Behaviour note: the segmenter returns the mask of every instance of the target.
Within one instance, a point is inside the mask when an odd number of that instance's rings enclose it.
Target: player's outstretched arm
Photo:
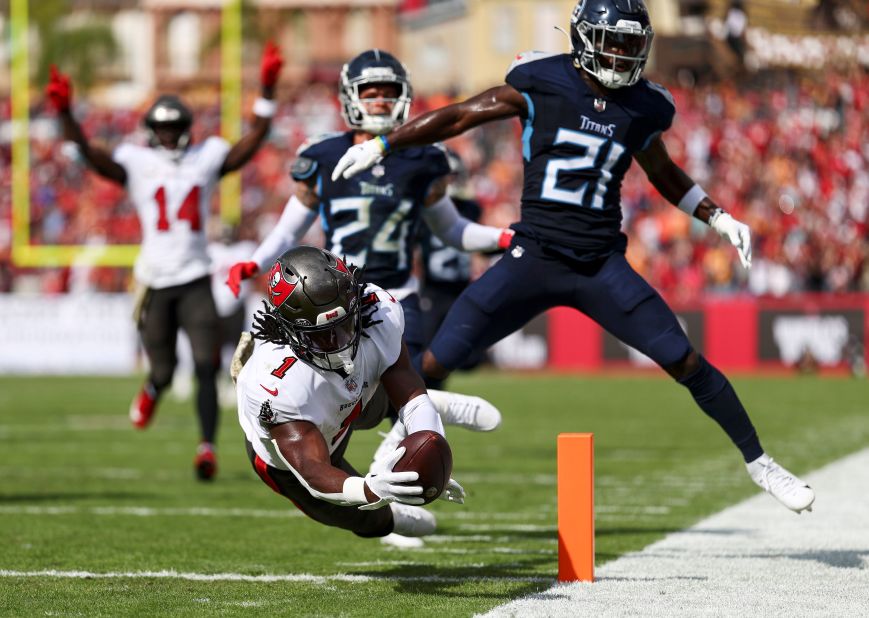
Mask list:
[[[393,502],[418,505],[423,503],[421,486],[409,484],[418,479],[418,472],[392,472],[392,468],[404,453],[404,449],[399,449],[382,472],[378,474],[369,474],[365,477],[352,476],[331,464],[329,452],[322,434],[313,424],[306,421],[294,421],[273,426],[270,430],[270,435],[279,455],[303,486],[316,498],[343,506],[359,506],[366,509],[379,508]]]
[[[751,245],[750,230],[748,226],[732,217],[721,208],[670,158],[662,139],[658,135],[645,150],[635,153],[634,157],[643,169],[650,181],[665,199],[687,213],[706,223],[736,247],[742,266],[748,270],[751,266]]]
[[[255,276],[268,266],[272,265],[281,254],[299,243],[318,216],[319,197],[314,188],[304,183],[298,183],[296,193],[288,201],[277,223],[255,251],[250,261],[236,263],[230,268],[226,283],[235,296],[239,296],[242,281]]]
[[[341,158],[333,171],[332,179],[337,180],[341,175],[348,179],[357,173],[374,165],[379,158],[394,150],[433,143],[451,138],[479,125],[492,121],[527,114],[527,105],[523,96],[511,86],[503,85],[492,88],[465,101],[449,105],[417,117],[385,136],[380,136],[352,147]]]
[[[264,48],[261,64],[261,97],[256,100],[253,107],[254,119],[251,130],[238,141],[228,152],[220,171],[221,176],[239,169],[252,158],[267,136],[270,128],[272,118],[276,112],[277,106],[274,100],[275,86],[283,64],[283,60],[278,47],[269,41]]]
[[[45,93],[48,104],[57,114],[63,128],[64,138],[73,142],[77,145],[84,160],[100,175],[119,184],[125,184],[127,176],[124,168],[112,159],[111,155],[108,151],[90,144],[81,127],[72,115],[71,109],[72,101],[72,87],[69,76],[60,72],[55,65],[51,65],[49,81],[45,89]]]
[[[445,244],[464,251],[474,251],[489,252],[507,248],[510,244],[513,234],[512,230],[479,224],[461,215],[446,191],[447,183],[444,177],[434,182],[428,192],[422,214],[427,226]]]
[[[399,418],[407,429],[408,433],[424,430],[431,430],[444,435],[444,428],[439,415],[428,395],[423,380],[416,372],[412,366],[406,345],[402,340],[400,353],[396,362],[381,375],[381,382],[391,402],[399,412]]]

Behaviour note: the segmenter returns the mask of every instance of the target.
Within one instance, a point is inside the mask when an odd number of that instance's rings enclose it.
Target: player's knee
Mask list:
[[[671,377],[678,381],[682,381],[689,376],[697,371],[700,367],[700,356],[695,350],[691,350],[688,354],[684,356],[681,360],[664,368]]]
[[[194,371],[197,379],[200,383],[204,380],[214,380],[218,371],[218,364],[214,362],[195,362],[194,367]]]
[[[449,376],[450,371],[441,365],[430,350],[426,350],[422,359],[422,368],[425,377],[441,380],[445,379]]]
[[[175,363],[153,363],[149,376],[149,380],[154,387],[158,392],[163,390],[171,384],[175,367]]]

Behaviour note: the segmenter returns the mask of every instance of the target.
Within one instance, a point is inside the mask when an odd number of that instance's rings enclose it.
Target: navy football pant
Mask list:
[[[527,238],[516,238],[509,252],[477,281],[467,288],[452,307],[430,346],[430,350],[441,365],[450,370],[460,367],[476,351],[486,348],[518,329],[539,313],[556,306],[571,306],[584,313],[620,340],[650,357],[663,368],[672,367],[686,359],[693,348],[671,309],[654,289],[630,267],[623,254],[614,254],[596,263],[579,262],[543,248]],[[747,463],[763,453],[753,425],[731,385],[721,373],[700,356],[698,369],[679,380],[691,393],[699,407],[721,426],[741,452]]]
[[[619,339],[645,354],[664,368],[681,360],[693,349],[672,311],[656,291],[632,269],[623,254],[613,254],[601,262],[587,263],[569,260],[522,237],[495,265],[461,294],[447,315],[430,347],[438,363],[451,370],[460,367],[475,351],[487,348],[520,328],[538,314],[556,306],[572,306],[587,315]]]

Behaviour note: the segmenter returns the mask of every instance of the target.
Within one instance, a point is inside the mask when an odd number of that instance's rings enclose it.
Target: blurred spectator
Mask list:
[[[864,69],[828,70],[821,72],[761,73],[755,85],[745,79],[692,88],[670,85],[680,116],[665,140],[672,157],[732,214],[752,226],[755,264],[747,275],[734,259],[722,259],[719,238],[663,201],[634,166],[622,186],[624,225],[629,238],[629,258],[640,273],[669,299],[689,302],[704,293],[774,295],[805,291],[832,292],[869,291],[869,75]],[[60,141],[51,124],[34,131],[31,143],[31,239],[39,244],[139,243],[139,227],[135,213],[121,189],[84,172],[75,152]],[[270,139],[243,172],[242,206],[244,222],[261,233],[273,224],[294,188],[286,170],[300,144],[312,134],[343,129],[332,88],[313,86],[279,109]],[[516,134],[522,130],[518,123],[498,123],[481,127],[448,143],[468,165],[470,187],[482,206],[481,222],[501,227],[518,219],[522,161]],[[72,288],[122,292],[129,286],[127,269],[89,269],[85,286],[81,274],[20,269],[10,266],[10,195],[0,191],[0,290],[32,286],[36,274],[42,291],[64,292]],[[111,147],[116,136],[136,130],[142,110],[85,110],[85,130]],[[219,131],[218,108],[197,109],[195,133],[201,135]],[[451,95],[415,98],[412,116],[449,101]],[[0,181],[10,186],[10,144],[0,144]],[[8,104],[0,102],[1,121],[9,121]]]

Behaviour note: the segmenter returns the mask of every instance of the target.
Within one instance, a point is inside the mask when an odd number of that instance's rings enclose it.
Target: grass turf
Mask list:
[[[152,428],[140,433],[130,429],[125,413],[139,378],[50,378],[0,378],[0,615],[119,615],[466,616],[551,585],[557,570],[555,444],[559,432],[592,431],[596,442],[597,564],[644,546],[756,491],[726,436],[696,408],[687,392],[666,379],[642,376],[617,377],[525,376],[480,373],[453,378],[452,389],[482,395],[500,407],[505,422],[495,434],[481,434],[447,428],[455,459],[454,476],[469,492],[465,507],[435,502],[440,528],[423,550],[398,550],[308,521],[286,500],[271,492],[250,470],[233,410],[224,410],[219,441],[219,477],[213,485],[194,482],[192,468],[196,432],[192,403],[163,400]],[[869,383],[861,380],[801,377],[734,380],[768,451],[798,474],[869,445],[869,427],[864,419]],[[9,572],[49,571],[139,574],[149,572],[286,576],[282,581],[206,581],[152,577],[67,578],[10,576]],[[354,433],[347,458],[363,470],[380,438],[372,431]],[[819,509],[823,504],[823,488],[817,488]]]

